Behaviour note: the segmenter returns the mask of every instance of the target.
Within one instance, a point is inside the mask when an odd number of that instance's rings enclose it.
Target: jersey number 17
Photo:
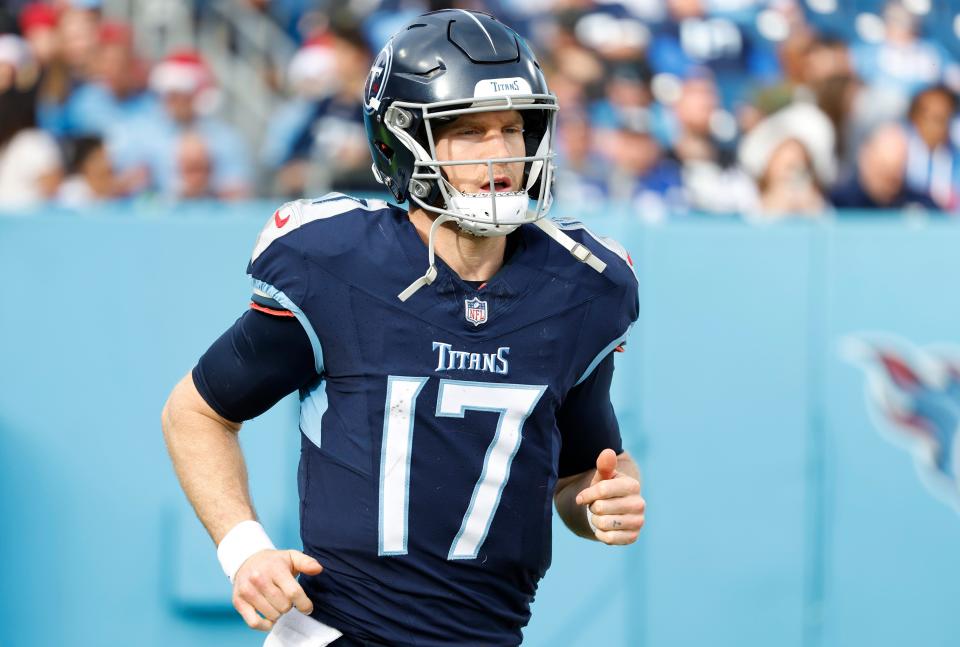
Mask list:
[[[488,533],[510,473],[511,464],[520,446],[523,426],[545,390],[545,386],[469,382],[442,379],[438,389],[436,417],[463,418],[466,409],[499,413],[496,431],[484,458],[483,466],[458,532],[451,545],[447,559],[475,559]],[[429,378],[389,376],[385,407],[380,469],[379,526],[379,556],[407,555],[410,472],[412,444],[417,397]]]

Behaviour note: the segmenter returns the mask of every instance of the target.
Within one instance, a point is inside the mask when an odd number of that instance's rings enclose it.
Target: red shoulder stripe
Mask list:
[[[283,310],[271,309],[251,301],[250,303],[250,307],[255,310],[271,315],[275,316],[288,317],[294,317],[295,315],[291,312],[287,310]]]

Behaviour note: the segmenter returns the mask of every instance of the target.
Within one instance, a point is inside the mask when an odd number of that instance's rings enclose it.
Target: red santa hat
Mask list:
[[[26,5],[19,16],[19,21],[21,32],[26,36],[36,29],[52,29],[57,26],[58,18],[58,11],[53,7],[39,2]]]
[[[180,50],[171,53],[155,66],[150,76],[150,88],[158,94],[180,93],[193,95],[196,110],[201,113],[209,113],[214,109],[219,101],[219,94],[212,72],[200,54],[193,50]]]

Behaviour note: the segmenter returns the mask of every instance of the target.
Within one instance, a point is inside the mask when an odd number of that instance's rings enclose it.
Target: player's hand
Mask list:
[[[640,484],[637,479],[617,471],[617,455],[612,449],[605,449],[598,457],[596,463],[596,471],[589,486],[580,492],[576,498],[576,504],[586,506],[593,515],[592,522],[595,528],[594,534],[599,541],[612,545],[625,545],[635,542],[645,521],[645,502],[640,493]]]
[[[238,569],[234,578],[233,604],[249,627],[263,631],[269,631],[280,617],[294,606],[303,613],[310,615],[314,606],[296,579],[298,572],[314,576],[324,570],[318,561],[297,550],[263,550],[251,556]]]

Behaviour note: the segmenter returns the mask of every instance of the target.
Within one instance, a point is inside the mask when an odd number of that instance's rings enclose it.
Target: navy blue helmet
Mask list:
[[[464,230],[480,236],[503,235],[524,224],[544,217],[551,203],[550,187],[553,176],[553,130],[557,99],[550,93],[537,60],[523,39],[514,31],[486,13],[449,9],[424,14],[402,28],[379,53],[368,77],[364,92],[365,123],[374,163],[373,172],[400,203],[409,199],[423,208],[456,221]],[[457,164],[488,164],[493,187],[492,162],[524,162],[523,186],[509,193],[462,194],[446,180],[438,163],[434,143],[434,127],[470,112],[517,110],[524,117],[525,157],[488,160],[457,160]]]

